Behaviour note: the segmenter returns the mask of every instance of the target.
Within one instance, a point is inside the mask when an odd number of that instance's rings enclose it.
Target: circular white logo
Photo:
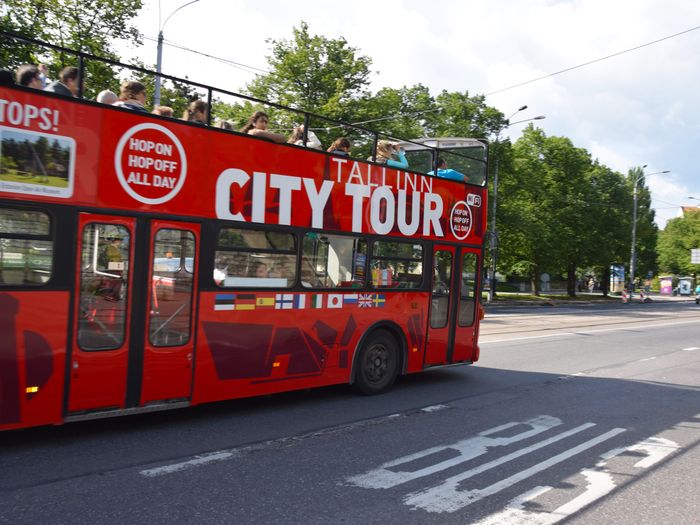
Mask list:
[[[470,208],[465,201],[458,201],[452,208],[450,219],[450,224],[451,230],[455,238],[459,240],[464,240],[469,234],[471,230],[473,222],[472,217],[472,213]]]
[[[184,148],[174,133],[161,125],[150,123],[143,123],[132,127],[126,131],[117,144],[114,161],[115,171],[122,187],[133,199],[145,204],[160,204],[171,200],[180,190],[184,184],[187,172],[187,161]]]

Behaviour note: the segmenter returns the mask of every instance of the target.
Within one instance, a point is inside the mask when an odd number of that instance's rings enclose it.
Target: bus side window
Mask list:
[[[53,267],[53,242],[50,236],[50,219],[48,215],[42,212],[5,208],[0,208],[0,286],[5,285],[14,286],[31,285],[35,286],[44,284],[51,278]]]
[[[478,267],[478,256],[474,253],[463,253],[460,280],[460,295],[458,321],[459,326],[471,326],[474,322],[474,313],[475,311],[477,275]]]

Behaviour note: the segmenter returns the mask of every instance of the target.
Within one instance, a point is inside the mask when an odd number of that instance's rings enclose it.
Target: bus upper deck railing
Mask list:
[[[439,160],[449,160],[451,167],[457,166],[466,174],[468,182],[481,186],[486,185],[487,175],[487,141],[482,139],[461,139],[463,147],[443,148],[428,146],[422,142],[400,138],[354,124],[293,108],[247,95],[162,73],[158,73],[140,66],[129,64],[52,44],[6,31],[0,31],[0,38],[8,39],[73,57],[77,60],[79,75],[77,98],[84,99],[84,81],[86,74],[88,61],[96,61],[114,68],[119,68],[150,77],[156,77],[177,84],[184,85],[193,90],[203,90],[206,94],[206,101],[208,108],[206,125],[211,126],[215,105],[223,101],[215,99],[215,95],[231,97],[251,104],[297,115],[296,121],[303,120],[303,129],[302,144],[308,144],[308,132],[313,130],[329,132],[333,129],[345,129],[360,145],[359,150],[370,154],[366,160],[376,161],[378,144],[381,138],[410,145],[409,169],[418,173],[438,173]],[[363,155],[351,154],[350,158],[365,160]],[[234,130],[224,130],[230,133],[241,133]],[[66,61],[66,65],[74,65]],[[471,145],[464,146],[468,141]]]

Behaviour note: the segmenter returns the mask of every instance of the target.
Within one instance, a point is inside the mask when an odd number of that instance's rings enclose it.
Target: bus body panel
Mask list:
[[[406,372],[415,372],[422,369],[426,312],[425,293],[379,291],[367,294],[348,292],[330,293],[313,293],[245,292],[239,295],[248,296],[240,306],[264,304],[264,312],[258,308],[236,310],[236,304],[226,305],[222,296],[232,295],[225,293],[201,293],[200,303],[198,347],[193,403],[197,403],[349,382],[353,359],[358,343],[369,327],[383,321],[399,326],[407,343]],[[319,310],[313,306],[313,296],[319,297]]]
[[[34,291],[30,292],[0,292],[0,430],[61,422],[64,387],[69,294],[65,292]]]

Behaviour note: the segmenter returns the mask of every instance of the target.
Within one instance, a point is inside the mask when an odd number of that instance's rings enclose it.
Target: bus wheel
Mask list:
[[[372,334],[363,346],[358,357],[353,388],[364,395],[373,395],[380,394],[388,390],[393,384],[398,374],[399,362],[399,353],[396,341],[389,333],[383,330],[379,330]]]

